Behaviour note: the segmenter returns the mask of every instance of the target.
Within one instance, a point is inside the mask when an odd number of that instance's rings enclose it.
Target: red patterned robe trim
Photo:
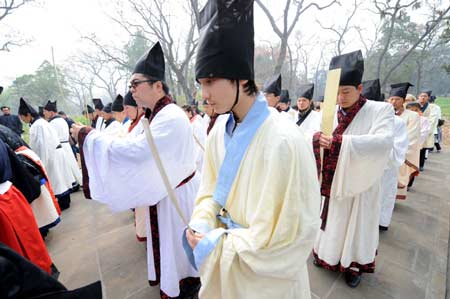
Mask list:
[[[352,262],[349,267],[343,267],[340,262],[338,264],[334,265],[330,265],[326,262],[325,261],[320,259],[314,250],[313,253],[314,258],[319,265],[324,268],[335,272],[353,272],[354,274],[369,273],[374,273],[375,269],[375,260],[372,262],[367,264],[363,264],[363,265],[356,262]],[[356,268],[360,271],[359,272],[352,269],[350,268]],[[377,251],[376,254],[374,255],[377,255]]]
[[[87,168],[85,163],[83,147],[86,138],[91,131],[94,130],[92,127],[83,127],[79,132],[78,137],[78,141],[80,153],[82,171],[83,191],[84,195],[86,199],[91,199],[90,191],[89,186],[89,177]]]

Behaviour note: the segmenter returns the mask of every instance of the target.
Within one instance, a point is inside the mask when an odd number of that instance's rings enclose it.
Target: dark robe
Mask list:
[[[78,298],[89,299],[102,299],[102,290],[100,281],[72,291],[68,291],[63,285],[49,275],[7,246],[0,242],[0,298],[8,299],[25,298],[31,299],[35,298],[46,299],[74,299]]]
[[[22,123],[20,119],[17,115],[13,115],[9,114],[11,115],[4,115],[0,116],[0,124],[5,126],[9,128],[14,131],[14,132],[20,136],[23,132],[22,125]]]

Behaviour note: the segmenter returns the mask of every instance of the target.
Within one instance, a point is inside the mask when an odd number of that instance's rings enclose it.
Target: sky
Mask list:
[[[0,31],[0,36],[11,31],[18,31],[22,37],[33,39],[30,43],[21,47],[13,47],[10,52],[0,51],[0,83],[4,86],[9,84],[18,76],[34,72],[44,60],[52,61],[51,50],[53,46],[56,64],[66,64],[71,56],[75,55],[86,47],[86,42],[80,38],[84,35],[94,34],[105,43],[120,43],[127,40],[127,33],[111,21],[110,15],[114,14],[114,0],[39,0],[34,4],[28,4],[15,11],[1,22]],[[324,11],[313,9],[301,16],[295,30],[300,30],[305,37],[305,41],[318,37],[323,40],[332,39],[333,35],[328,31],[320,29],[315,20],[318,19],[326,25],[342,22],[342,18],[348,9],[345,5],[350,5],[352,1],[340,1],[345,4],[340,7],[336,5]],[[256,42],[261,44],[263,40],[274,41],[274,45],[278,40],[262,10],[255,3],[255,20]],[[375,16],[362,8],[355,19],[354,23],[368,27],[367,37],[371,36],[370,29],[377,20]],[[276,16],[279,23],[283,8],[280,4],[285,1],[264,0]],[[178,0],[168,0],[175,22],[182,22],[176,18],[180,8]],[[345,50],[350,51],[359,49],[361,45],[353,41]],[[331,0],[318,0],[319,4],[327,3]],[[128,1],[118,1],[121,5],[125,5]],[[183,30],[179,30],[179,34],[183,34]]]

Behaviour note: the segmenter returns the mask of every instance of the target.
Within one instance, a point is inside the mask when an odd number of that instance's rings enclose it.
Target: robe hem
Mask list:
[[[349,266],[347,267],[342,266],[340,261],[335,265],[331,265],[329,264],[325,261],[319,258],[317,253],[313,250],[313,256],[318,265],[324,268],[334,272],[343,272],[364,273],[374,273],[375,269],[375,258],[373,262],[366,264],[361,264],[357,262],[351,262]],[[358,272],[353,270],[350,268],[356,268],[360,271]]]

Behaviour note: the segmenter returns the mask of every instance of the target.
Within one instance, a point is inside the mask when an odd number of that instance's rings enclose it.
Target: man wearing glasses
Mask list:
[[[84,183],[86,197],[105,203],[114,211],[123,211],[131,208],[146,207],[148,270],[149,283],[153,286],[160,284],[161,298],[191,298],[198,291],[200,282],[196,271],[190,264],[184,253],[180,239],[184,229],[184,225],[170,200],[144,134],[124,139],[112,138],[87,127],[73,125],[72,135],[79,140],[83,165],[89,177],[88,184]],[[191,126],[187,117],[183,110],[172,102],[165,80],[165,69],[164,56],[160,44],[156,43],[152,49],[137,62],[130,81],[130,91],[137,104],[147,108],[146,116],[149,120],[152,134],[171,185],[185,215],[191,215],[199,182],[195,161],[196,147]]]

